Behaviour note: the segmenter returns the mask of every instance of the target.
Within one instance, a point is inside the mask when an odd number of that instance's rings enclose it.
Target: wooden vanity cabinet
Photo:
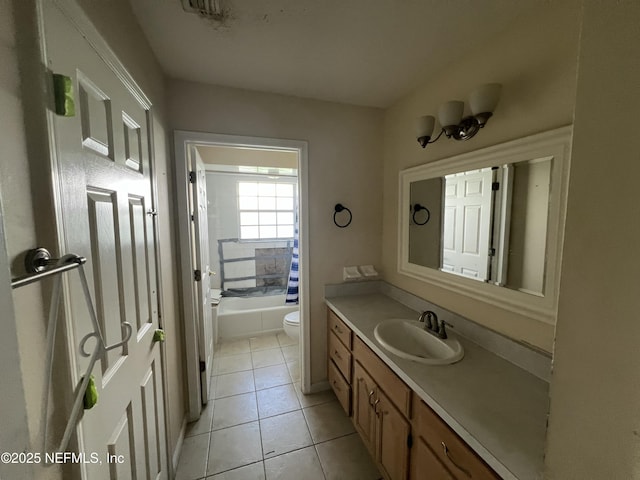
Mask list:
[[[384,476],[388,480],[406,480],[408,475],[411,426],[407,419],[410,399],[410,389],[356,337],[354,341],[353,400],[353,423]],[[399,401],[400,405],[395,404]]]
[[[328,375],[330,384],[348,415],[352,415],[353,424],[386,480],[499,480],[499,476],[479,458],[455,432],[449,428],[431,408],[414,392],[332,311],[328,308]]]
[[[412,464],[410,480],[438,480],[442,479],[463,480],[497,480],[501,478],[477,456],[457,434],[448,427],[434,411],[429,408],[414,392],[414,406],[413,429],[414,448],[411,459]]]
[[[327,344],[329,361],[328,362],[328,379],[331,387],[347,415],[351,415],[351,399],[352,391],[351,384],[352,356],[351,351],[352,331],[334,312],[328,309],[328,340]]]

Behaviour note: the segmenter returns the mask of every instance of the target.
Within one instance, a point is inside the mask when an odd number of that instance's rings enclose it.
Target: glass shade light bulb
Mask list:
[[[439,122],[443,127],[448,138],[453,132],[462,119],[464,108],[464,103],[461,101],[449,101],[440,106],[438,113]]]

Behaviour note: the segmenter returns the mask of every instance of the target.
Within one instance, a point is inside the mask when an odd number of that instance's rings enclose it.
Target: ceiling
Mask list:
[[[387,107],[445,67],[481,45],[483,40],[507,28],[511,22],[545,2],[538,0],[219,0],[226,16],[220,23],[183,10],[180,0],[130,0],[133,9],[162,67],[170,77],[211,84],[366,106]]]

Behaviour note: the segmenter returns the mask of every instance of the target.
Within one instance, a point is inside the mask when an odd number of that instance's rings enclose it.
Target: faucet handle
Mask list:
[[[442,339],[446,339],[447,337],[446,329],[445,326],[446,324],[444,320],[441,320],[439,325],[439,329],[438,327],[437,330],[438,337]]]
[[[429,311],[425,311],[420,314],[419,318],[419,322],[424,322],[425,324],[425,329],[432,329],[432,324],[430,314],[433,313]]]

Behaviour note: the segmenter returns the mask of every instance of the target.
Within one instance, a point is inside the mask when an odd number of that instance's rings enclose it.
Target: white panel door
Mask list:
[[[92,370],[100,397],[96,406],[85,411],[79,424],[80,452],[97,452],[101,462],[82,464],[83,477],[91,480],[112,479],[168,479],[164,407],[163,376],[159,345],[154,342],[154,333],[159,327],[149,148],[151,139],[149,106],[125,84],[54,1],[42,1],[48,69],[72,78],[77,113],[72,117],[56,116],[53,121],[58,173],[57,189],[61,208],[59,228],[64,250],[87,258],[86,271],[102,334],[107,345],[123,341],[125,320],[133,326],[131,338],[124,346],[108,351]],[[71,343],[73,378],[78,383],[89,361],[80,354],[78,345],[82,338],[93,331],[77,276],[69,276],[70,281],[66,315],[69,327],[68,339]],[[107,453],[120,460],[108,463]]]
[[[483,281],[487,280],[488,275],[490,230],[492,210],[492,171],[490,168],[445,176],[445,200],[443,230],[443,261],[442,270]]]
[[[193,263],[200,272],[200,281],[196,281],[195,288],[197,295],[197,304],[199,348],[199,357],[201,364],[201,397],[203,405],[207,403],[212,370],[214,342],[213,332],[209,274],[210,268],[209,250],[207,196],[205,166],[194,147],[191,158],[192,167],[191,171],[195,171],[195,183],[192,183],[192,192],[190,196],[192,202],[191,209],[194,221],[193,250],[195,257]]]

